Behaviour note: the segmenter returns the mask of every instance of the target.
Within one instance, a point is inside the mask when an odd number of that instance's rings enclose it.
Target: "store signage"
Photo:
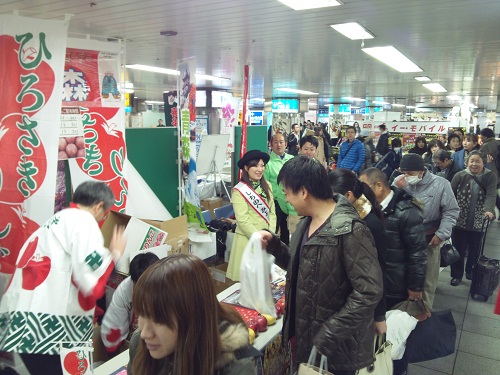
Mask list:
[[[263,111],[250,111],[250,124],[253,125],[263,125]]]
[[[277,113],[298,113],[299,105],[299,101],[296,99],[273,99],[272,102],[272,112]]]
[[[354,114],[365,114],[366,112],[366,108],[351,108],[351,112],[349,113]]]
[[[339,106],[339,113],[344,114],[351,114],[351,105],[349,104],[342,104],[340,105]]]

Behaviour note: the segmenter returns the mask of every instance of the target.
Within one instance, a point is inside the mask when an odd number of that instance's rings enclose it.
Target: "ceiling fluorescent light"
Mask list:
[[[180,74],[178,70],[150,66],[138,64],[133,64],[131,65],[125,65],[126,68],[145,71],[164,74],[171,75],[178,75]],[[202,80],[230,80],[229,78],[219,77],[197,73],[195,78]]]
[[[422,84],[422,87],[423,86],[429,90],[435,92],[447,92],[447,91],[441,84],[437,83],[429,83],[425,84]]]
[[[386,105],[390,104],[389,102],[381,101],[372,101],[373,104]]]
[[[417,107],[413,106],[409,106],[411,105],[407,106],[406,107],[406,108],[410,109],[414,109]]]
[[[331,27],[348,38],[352,40],[356,40],[371,39],[375,36],[372,34],[357,22],[351,22],[347,23],[340,24],[330,25]]]
[[[127,65],[124,67],[131,69],[139,70],[158,73],[164,74],[175,75],[180,75],[179,71],[171,69],[157,67],[138,64],[133,64],[131,65]]]
[[[461,101],[462,99],[462,97],[457,95],[451,95],[447,96],[448,99],[454,101]]]
[[[415,80],[423,82],[430,81],[431,79],[427,76],[417,76],[413,78],[415,79]]]
[[[392,104],[392,107],[406,107],[406,105],[400,104]]]
[[[362,48],[362,51],[368,54],[391,67],[396,70],[402,73],[413,72],[420,72],[423,70],[410,60],[398,50],[392,46],[386,46],[382,47]]]
[[[290,88],[276,88],[275,91],[287,92],[292,93],[302,94],[311,95],[319,95],[319,93],[317,93],[309,91],[301,90]]]
[[[334,0],[307,0],[309,1],[301,0],[278,0],[278,1],[291,8],[295,10],[299,10],[314,9],[328,7],[343,5],[340,1]]]
[[[146,100],[145,103],[148,104],[164,104],[164,102],[162,101],[158,101]]]
[[[352,101],[366,101],[366,99],[359,98],[353,97],[342,97],[341,99]]]

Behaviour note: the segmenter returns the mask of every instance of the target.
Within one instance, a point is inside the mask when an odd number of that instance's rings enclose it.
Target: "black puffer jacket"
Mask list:
[[[374,331],[373,322],[374,310],[382,295],[382,276],[372,235],[366,225],[362,222],[353,206],[342,195],[335,198],[337,204],[331,216],[317,234],[310,238],[301,249],[298,264],[294,264],[295,255],[301,245],[303,233],[308,229],[311,220],[308,216],[301,220],[291,240],[289,249],[275,237],[269,244],[268,249],[276,258],[276,264],[287,270],[286,297],[287,304],[283,330],[285,344],[290,338],[290,330],[293,323],[296,339],[296,362],[307,362],[313,344],[328,358],[329,371],[353,371],[367,366],[373,362],[373,347]],[[295,311],[291,308],[293,295],[295,295]]]
[[[391,299],[406,299],[408,295],[407,289],[418,291],[423,290],[426,273],[427,258],[426,253],[427,245],[424,232],[422,212],[417,203],[412,196],[401,189],[391,187],[394,193],[392,200],[384,210],[385,222],[384,222],[387,235],[386,278],[386,298]]]

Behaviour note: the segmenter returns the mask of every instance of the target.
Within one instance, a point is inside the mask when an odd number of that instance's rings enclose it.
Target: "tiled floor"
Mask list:
[[[449,267],[441,272],[434,305],[434,310],[446,309],[451,308],[457,327],[457,351],[452,355],[431,361],[410,365],[408,375],[441,375],[445,374],[456,375],[500,375],[500,315],[492,314],[498,291],[486,302],[479,302],[471,299],[468,293],[471,281],[466,280],[460,285],[456,287],[449,286],[450,278]],[[500,259],[500,221],[495,221],[490,225],[485,244],[485,255],[491,258]]]

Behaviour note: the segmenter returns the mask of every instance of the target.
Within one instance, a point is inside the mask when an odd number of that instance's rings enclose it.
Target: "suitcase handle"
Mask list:
[[[482,256],[484,253],[485,241],[488,228],[489,228],[490,222],[489,218],[486,215],[483,219],[481,231],[481,243],[479,256]]]

